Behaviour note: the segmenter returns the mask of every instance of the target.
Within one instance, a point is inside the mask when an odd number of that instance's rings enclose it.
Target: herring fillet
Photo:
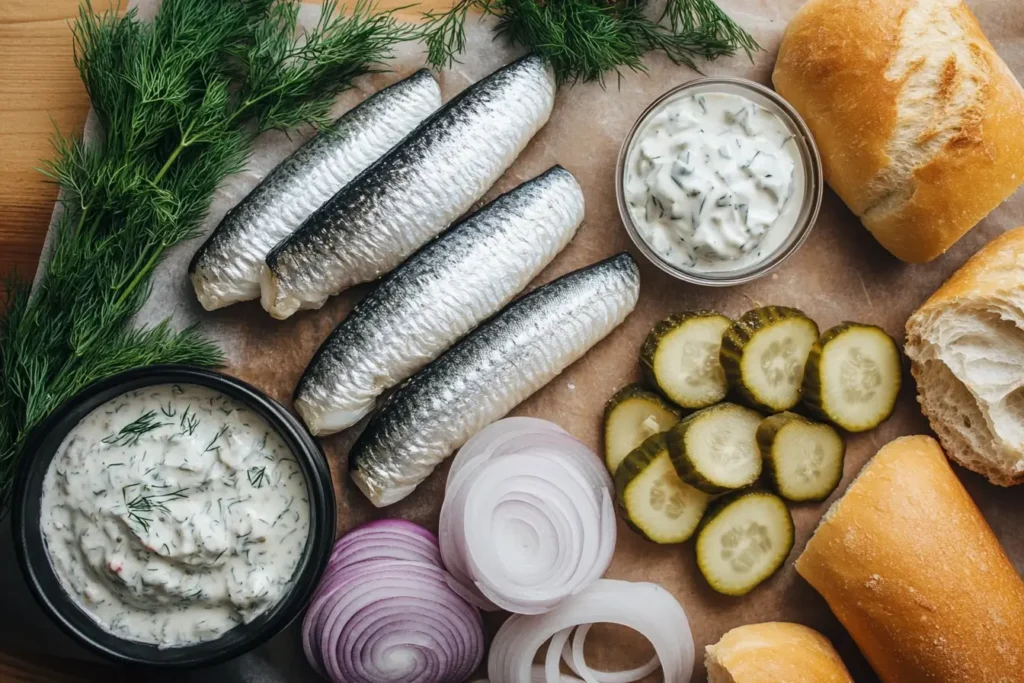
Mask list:
[[[299,381],[293,404],[314,435],[326,434],[350,427],[371,411],[379,394],[416,373],[472,329],[510,302],[570,241],[584,217],[584,196],[574,176],[559,165],[524,183],[464,219],[409,259],[354,309],[322,345]]]
[[[189,267],[189,273],[198,299],[206,310],[213,310],[240,301],[260,298],[259,280],[265,257],[275,245],[296,230],[305,219],[368,166],[399,142],[442,104],[440,89],[430,71],[423,69],[373,95],[343,115],[329,128],[317,134],[270,172],[264,180],[228,212],[212,234],[196,253]]]
[[[567,275],[526,295],[490,320],[396,390],[369,423],[349,453],[350,477],[376,507],[388,506],[407,496],[448,456],[481,428],[500,418],[546,384],[618,326],[634,308],[639,295],[639,271],[632,257],[624,253]]]
[[[468,210],[512,163],[535,133],[546,123],[553,106],[555,91],[554,74],[537,56],[527,56],[499,70],[463,91],[418,127],[404,141],[374,163],[311,215],[296,232],[268,253],[261,277],[261,303],[276,318],[286,318],[301,309],[321,307],[328,297],[354,285],[374,279],[389,272]]]

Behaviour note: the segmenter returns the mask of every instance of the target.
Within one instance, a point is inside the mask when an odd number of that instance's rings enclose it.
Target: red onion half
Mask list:
[[[694,644],[685,611],[671,593],[653,583],[636,583],[602,579],[562,603],[553,610],[541,615],[514,615],[505,622],[492,643],[488,663],[488,675],[491,682],[531,681],[535,683],[630,683],[641,679],[661,666],[665,683],[689,683],[694,663]],[[590,626],[595,623],[614,623],[632,628],[648,639],[657,653],[651,663],[629,671],[617,672],[596,671],[588,667],[583,657],[583,645]],[[542,667],[532,665],[544,643],[549,643]],[[561,673],[559,659],[564,659],[577,678]],[[570,636],[575,629],[576,634],[570,646]]]
[[[440,521],[441,555],[453,581],[452,588],[475,605],[487,610],[502,609],[521,614],[543,614],[603,575],[611,560],[617,538],[611,492],[612,482],[600,459],[587,447],[550,422],[529,418],[510,418],[493,423],[468,441],[455,457],[449,475]]]
[[[349,533],[336,543],[329,565],[313,597],[303,624],[303,647],[308,660],[317,671],[335,683],[448,683],[465,680],[481,662],[485,651],[481,614],[449,588],[450,577],[441,566],[436,537],[417,525],[399,520],[385,520],[366,524]]]

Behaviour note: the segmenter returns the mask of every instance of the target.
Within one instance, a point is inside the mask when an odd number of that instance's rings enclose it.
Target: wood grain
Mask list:
[[[89,109],[88,99],[74,63],[69,19],[77,15],[79,0],[0,0],[0,280],[14,272],[21,279],[31,279],[35,271],[58,189],[37,170],[51,154],[51,140],[55,130],[68,134],[80,132]],[[65,662],[56,657],[26,656],[0,652],[0,681],[16,683],[78,683],[96,681],[112,683],[122,679],[112,668]],[[419,9],[448,6],[450,0],[424,0]],[[405,0],[381,0],[378,5],[383,8],[409,5]],[[419,11],[405,10],[404,17],[413,18]],[[103,0],[94,0],[94,7],[105,7]]]

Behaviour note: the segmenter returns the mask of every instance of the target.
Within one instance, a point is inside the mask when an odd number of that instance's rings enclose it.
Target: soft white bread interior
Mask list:
[[[728,632],[716,643],[705,648],[705,659],[709,683],[853,683],[853,680],[828,639],[812,629],[798,624],[779,622],[770,622],[737,627]]]
[[[906,350],[918,388],[918,400],[948,455],[964,466],[987,477],[993,483],[1006,486],[1024,483],[1024,226],[1001,235],[976,254],[919,308],[908,320]]]
[[[809,0],[796,14],[785,33],[773,75],[774,86],[804,117],[821,151],[826,180],[886,249],[904,261],[923,262],[937,257],[1024,183],[1024,90],[994,50],[962,0]]]
[[[986,522],[953,471],[935,439],[925,436],[900,437],[882,448],[823,519],[796,563],[796,569],[826,600],[884,683],[1017,683],[1024,680],[1024,586]]]

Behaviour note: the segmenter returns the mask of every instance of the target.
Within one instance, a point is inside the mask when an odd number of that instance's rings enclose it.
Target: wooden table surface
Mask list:
[[[50,141],[55,128],[66,134],[80,132],[89,108],[88,100],[74,64],[69,19],[77,15],[79,0],[0,0],[0,281],[15,270],[21,279],[30,279],[35,272],[57,189],[36,170],[51,153]],[[62,662],[58,653],[48,657],[4,652],[4,644],[0,642],[0,680],[24,683],[101,681],[111,683],[122,680],[116,671],[101,666]],[[421,8],[448,6],[451,0],[420,0]],[[408,6],[407,0],[378,0],[379,7]],[[106,7],[105,0],[92,0],[95,8]],[[410,18],[416,13],[406,10]]]

